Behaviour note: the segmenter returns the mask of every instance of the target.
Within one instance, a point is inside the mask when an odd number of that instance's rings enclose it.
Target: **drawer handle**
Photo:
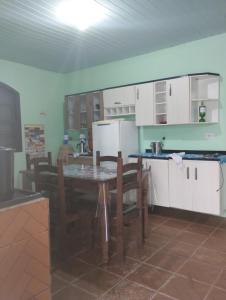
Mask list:
[[[196,167],[195,169],[195,180],[199,179],[198,178],[198,172]]]
[[[121,103],[122,102],[117,102],[117,101],[113,103],[116,105],[120,105]]]
[[[189,167],[187,167],[187,179],[189,179]]]

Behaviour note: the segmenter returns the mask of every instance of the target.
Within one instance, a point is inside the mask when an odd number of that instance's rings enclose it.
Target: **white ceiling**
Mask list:
[[[57,72],[68,72],[129,57],[149,52],[213,35],[226,32],[226,0],[96,0],[108,9],[109,13],[105,21],[83,32],[62,24],[57,21],[53,13],[54,7],[60,0],[0,0],[0,59],[5,59]]]

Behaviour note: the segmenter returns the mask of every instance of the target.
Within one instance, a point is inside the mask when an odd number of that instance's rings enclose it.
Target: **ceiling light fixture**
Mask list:
[[[107,11],[107,9],[106,9],[95,1],[93,0],[65,0],[67,1],[60,2],[56,8],[55,10],[55,14],[60,21],[70,26],[74,26],[80,30],[84,30],[93,25],[103,20],[106,15]]]

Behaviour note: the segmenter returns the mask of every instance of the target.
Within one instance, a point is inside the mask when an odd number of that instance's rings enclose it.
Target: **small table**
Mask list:
[[[101,238],[103,263],[107,263],[109,259],[109,228],[108,207],[109,191],[116,188],[116,184],[117,172],[115,168],[108,167],[94,166],[83,165],[75,164],[69,165],[64,165],[64,175],[65,179],[70,180],[70,185],[74,188],[78,188],[85,191],[89,190],[93,190],[98,192],[98,204],[100,209],[101,231]]]

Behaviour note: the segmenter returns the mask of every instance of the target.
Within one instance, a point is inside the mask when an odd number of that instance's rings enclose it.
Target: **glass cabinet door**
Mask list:
[[[103,96],[102,92],[93,92],[92,95],[92,118],[93,122],[95,122],[103,119]]]
[[[79,108],[80,114],[80,128],[86,128],[88,127],[87,120],[88,116],[87,118],[87,101],[85,93],[84,95],[80,95],[80,104]]]

